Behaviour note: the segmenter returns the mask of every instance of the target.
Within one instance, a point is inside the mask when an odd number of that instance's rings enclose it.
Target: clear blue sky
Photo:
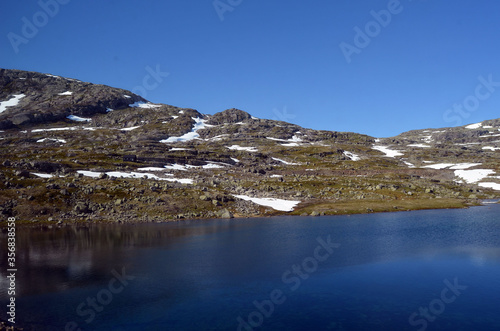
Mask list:
[[[9,1],[2,2],[0,13],[0,67],[44,72],[132,90],[139,86],[148,86],[146,98],[151,101],[196,109],[203,113],[211,114],[233,107],[247,111],[256,117],[280,119],[315,129],[359,132],[378,137],[394,136],[406,130],[461,125],[500,117],[500,18],[500,1],[446,0],[316,0],[312,1],[220,0],[226,7],[217,12],[212,0],[166,0],[162,1],[100,0],[60,0],[59,8],[47,7],[51,15],[45,14],[38,1]],[[150,79],[143,83],[148,74],[147,67],[169,73],[168,77],[159,76],[159,84]],[[356,27],[369,32],[369,42],[360,37],[355,41]],[[381,17],[383,24],[377,23],[371,11],[390,13]],[[350,64],[341,48],[341,42],[350,52]],[[37,32],[22,26],[37,23]],[[479,78],[494,82],[485,85]],[[57,0],[43,0],[50,4]]]

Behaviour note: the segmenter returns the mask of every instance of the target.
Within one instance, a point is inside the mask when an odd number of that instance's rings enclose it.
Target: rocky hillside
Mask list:
[[[229,109],[213,115],[204,115],[196,110],[152,103],[129,91],[41,73],[0,69],[0,151],[2,162],[0,166],[0,212],[5,220],[10,215],[27,222],[91,222],[100,221],[121,222],[162,221],[183,218],[241,217],[286,214],[306,215],[336,214],[433,208],[460,207],[478,203],[479,199],[500,197],[500,120],[487,121],[465,127],[411,131],[392,138],[378,139],[361,134],[307,129],[290,123],[256,118],[241,110]]]

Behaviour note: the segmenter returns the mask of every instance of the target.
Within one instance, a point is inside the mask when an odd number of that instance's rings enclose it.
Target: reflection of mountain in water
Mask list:
[[[17,249],[16,253],[18,296],[28,295],[58,291],[91,283],[97,280],[108,279],[111,269],[121,270],[139,249],[144,247],[167,246],[186,237],[202,235],[222,230],[231,226],[225,221],[214,221],[211,226],[206,224],[202,226],[195,223],[191,226],[189,221],[178,224],[116,225],[65,226],[60,228],[45,229],[35,228],[26,228],[18,229],[16,241]],[[2,266],[7,266],[7,256],[6,245],[0,245],[0,261]],[[3,282],[6,276],[4,273],[6,268],[2,267],[0,299],[8,298]],[[6,242],[6,233],[1,233],[2,242]]]

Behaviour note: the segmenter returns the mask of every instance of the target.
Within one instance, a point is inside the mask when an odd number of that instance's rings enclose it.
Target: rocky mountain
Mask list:
[[[479,203],[480,199],[500,198],[500,119],[461,127],[410,131],[396,137],[380,139],[356,133],[314,130],[285,122],[256,118],[239,109],[229,109],[213,115],[202,114],[196,110],[152,103],[129,91],[52,75],[25,71],[0,69],[0,213],[28,222],[90,222],[99,221],[120,222],[165,221],[169,219],[260,216],[285,214],[302,215],[342,214],[434,208],[462,207]]]

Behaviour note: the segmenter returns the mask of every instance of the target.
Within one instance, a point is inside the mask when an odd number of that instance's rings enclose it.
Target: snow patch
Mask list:
[[[289,212],[294,210],[294,208],[302,201],[293,201],[280,199],[270,198],[254,198],[244,195],[232,195],[235,197],[247,201],[251,201],[259,205],[270,207],[276,210]]]
[[[500,192],[500,185],[499,183],[489,182],[481,182],[483,183],[479,183],[478,186],[489,188],[491,188],[495,190],[499,190]]]
[[[73,92],[69,91],[67,91],[65,92],[57,94],[60,96],[69,96],[73,94]]]
[[[225,146],[229,149],[232,150],[245,151],[252,152],[256,152],[258,151],[256,147],[245,147],[237,145],[233,145],[231,146]]]
[[[345,155],[353,161],[358,161],[362,159],[356,154],[348,151],[344,151],[344,155]]]
[[[134,103],[129,105],[129,107],[134,107],[146,109],[151,109],[161,107],[161,105],[154,104],[149,102],[147,103],[142,101],[138,101]]]
[[[35,173],[31,173],[34,175],[41,178],[53,178],[54,176],[55,175],[49,174]]]
[[[89,118],[85,118],[73,115],[69,115],[68,117],[67,115],[67,119],[74,121],[81,122],[89,122],[92,120]]]
[[[208,163],[210,164],[203,165],[202,168],[205,169],[213,169],[224,168],[224,166],[212,163]]]
[[[462,170],[481,165],[481,163],[461,163],[457,164],[451,163],[441,163],[439,164],[434,164],[426,166],[423,167],[425,168],[438,169],[444,169],[448,168],[452,170]]]
[[[378,145],[380,146],[373,146],[372,148],[376,150],[378,150],[386,154],[386,155],[384,156],[393,158],[397,156],[401,156],[404,154],[400,152],[395,150],[391,150],[388,146],[384,146]]]
[[[138,168],[137,171],[162,171],[162,172],[167,170],[169,169],[157,167],[144,167],[142,168]],[[173,174],[172,174],[166,174],[164,175],[173,176]]]
[[[44,138],[44,139],[37,140],[37,143],[42,143],[46,141],[54,141],[62,143],[66,143],[67,141],[63,139],[48,138]]]
[[[472,124],[465,126],[466,129],[477,129],[482,127],[482,122],[478,123]]]
[[[277,158],[272,157],[272,159],[278,161],[287,165],[299,165],[301,164],[297,163],[288,162],[284,160]]]
[[[500,150],[500,148],[496,147],[486,146],[487,147],[483,147],[482,149],[486,150],[497,151],[495,150]]]
[[[434,164],[426,166],[424,166],[424,168],[439,169],[444,169],[452,166],[456,164],[448,163],[442,163],[440,164]]]
[[[207,120],[204,120],[200,118],[192,118],[195,122],[195,123],[191,131],[179,137],[169,137],[168,139],[162,140],[159,142],[163,143],[184,142],[196,139],[199,139],[199,135],[197,131],[205,128],[213,126],[213,125],[206,124]]]
[[[129,127],[120,129],[120,131],[131,131],[139,128],[142,126],[135,126],[133,127]]]
[[[488,176],[495,173],[495,171],[490,169],[475,169],[473,170],[455,170],[455,174],[456,176],[461,178],[467,183],[476,183]]]
[[[10,107],[17,106],[22,98],[26,96],[25,94],[18,94],[16,95],[12,95],[14,96],[10,99],[6,101],[0,102],[0,113],[4,112],[7,108],[8,107]]]
[[[406,165],[410,168],[415,168],[415,165],[409,162],[405,161],[403,161],[405,165]]]
[[[159,180],[173,182],[179,182],[185,184],[193,184],[194,180],[190,179],[164,178],[150,173],[144,173],[132,172],[128,173],[124,172],[106,172],[106,176],[107,175],[111,177],[126,178],[132,178],[139,179],[143,178]],[[102,174],[98,172],[88,171],[81,170],[77,172],[85,176],[96,178]]]
[[[450,169],[455,170],[462,170],[471,168],[477,166],[481,165],[483,163],[460,163],[462,164],[457,164],[451,167],[450,168]]]
[[[432,147],[432,146],[424,144],[411,144],[407,146],[412,147],[417,147],[424,148],[428,148]]]
[[[231,157],[231,158],[234,162],[239,163],[240,161],[238,159]]]

